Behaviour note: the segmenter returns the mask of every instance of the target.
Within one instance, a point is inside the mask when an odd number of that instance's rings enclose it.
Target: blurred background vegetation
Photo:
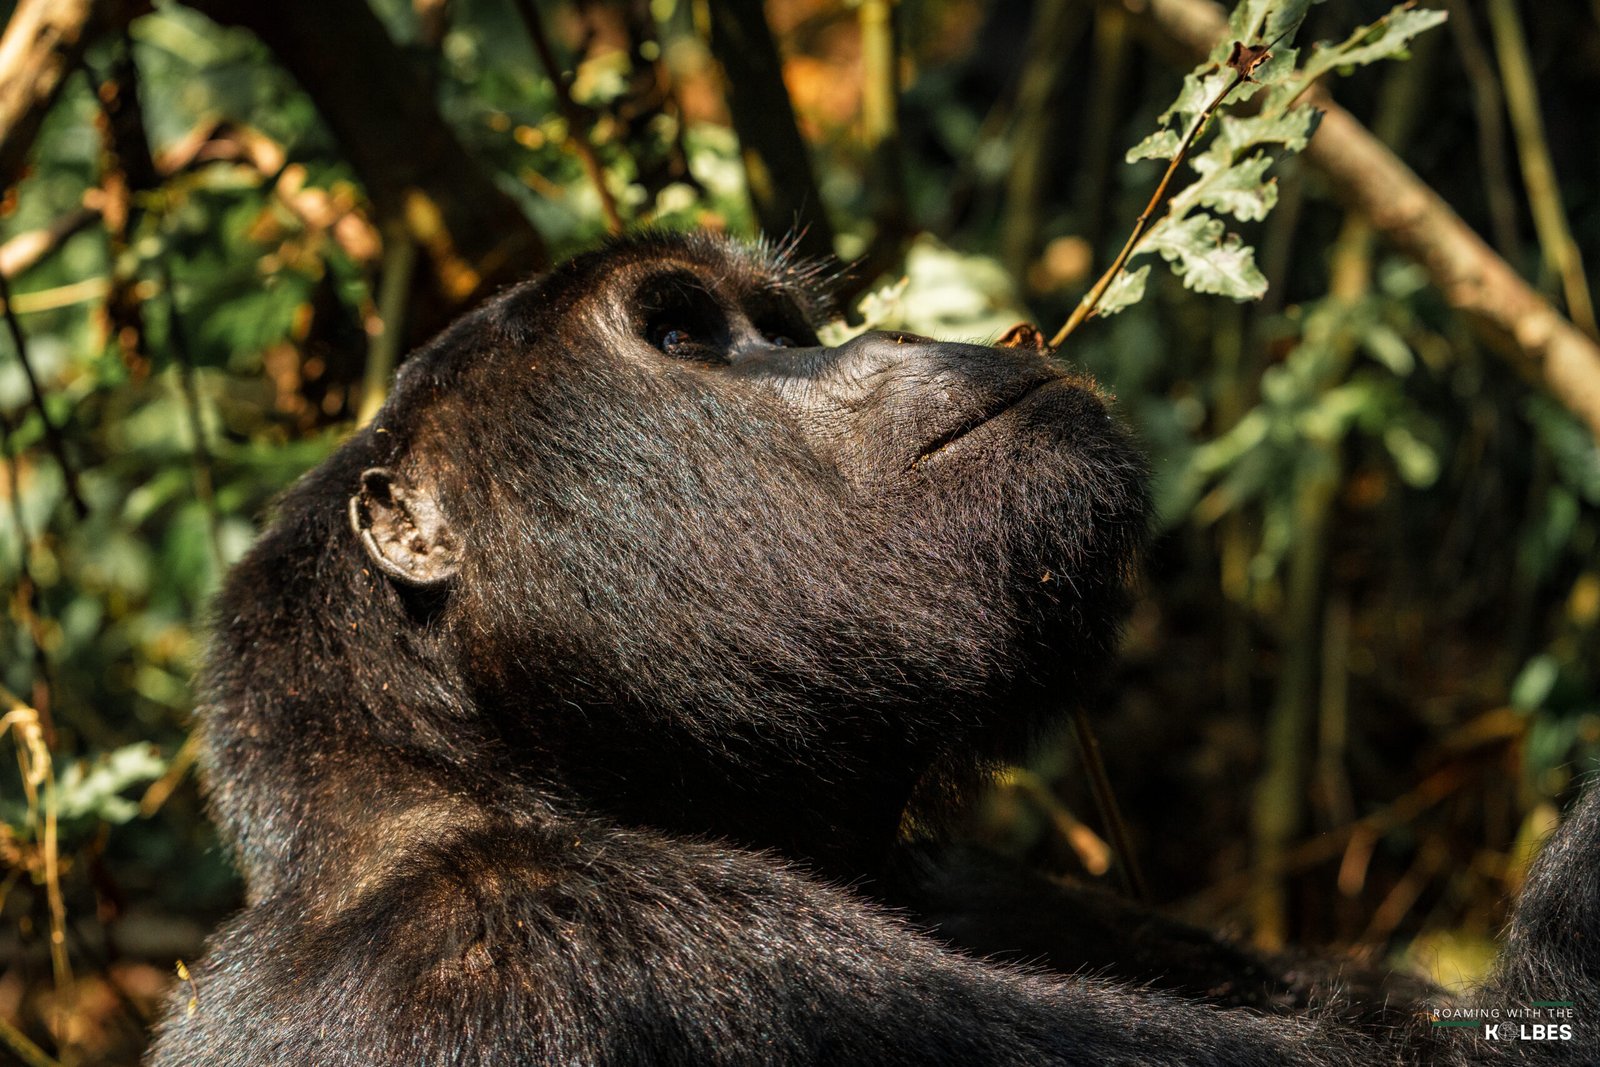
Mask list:
[[[802,249],[854,261],[843,306],[940,337],[992,338],[1023,319],[1053,330],[1115,254],[1161,173],[1157,162],[1123,165],[1196,60],[1149,11],[1212,7],[1203,1],[457,0],[29,0],[0,7],[11,26],[0,54],[0,272],[8,314],[0,345],[0,667],[8,750],[0,784],[0,1062],[31,1041],[66,1063],[136,1063],[154,1005],[241,892],[203,812],[187,737],[209,592],[257,532],[275,497],[376,404],[398,356],[485,293],[619,230],[653,226],[801,233]],[[1389,249],[1367,212],[1341,207],[1337,183],[1299,156],[1279,167],[1280,208],[1266,223],[1241,226],[1271,284],[1260,304],[1198,296],[1159,276],[1142,305],[1078,331],[1062,354],[1111,386],[1153,459],[1160,524],[1116,684],[1090,709],[1141,865],[1157,903],[1268,944],[1297,941],[1407,965],[1447,979],[1481,972],[1528,853],[1600,746],[1600,456],[1590,427],[1544,387],[1516,337],[1485,328],[1421,265]],[[1403,62],[1363,69],[1334,93],[1584,334],[1593,335],[1592,293],[1582,267],[1600,251],[1600,2],[1429,0],[1452,16]],[[1103,827],[1069,736],[1003,777],[961,832],[1063,875],[1108,879]],[[1337,38],[1388,9],[1384,0],[1327,0],[1300,38]]]

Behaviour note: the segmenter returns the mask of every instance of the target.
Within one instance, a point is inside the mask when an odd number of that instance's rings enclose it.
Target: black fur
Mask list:
[[[1345,1064],[1596,1053],[1600,819],[1592,796],[1538,862],[1493,995],[1581,1000],[1580,1040],[1544,1050],[1438,1038],[1421,1022],[1390,1032],[1355,1031],[1329,1019],[1265,1017],[1097,981],[1022,972],[947,948],[847,885],[880,870],[911,800],[957,796],[984,762],[1021,753],[1041,725],[1038,711],[1092,684],[1106,662],[1144,522],[1143,468],[1093,388],[1033,354],[873,333],[832,350],[815,344],[819,304],[804,266],[707,238],[648,238],[577,259],[468,316],[407,363],[381,416],[287,495],[278,520],[231,576],[218,608],[203,724],[213,809],[249,882],[250,907],[218,933],[192,984],[177,990],[152,1064],[932,1063]]]

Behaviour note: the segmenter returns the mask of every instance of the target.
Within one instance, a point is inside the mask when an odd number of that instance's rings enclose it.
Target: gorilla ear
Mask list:
[[[349,499],[350,524],[373,563],[385,574],[398,581],[417,587],[438,587],[450,581],[460,568],[459,542],[432,493],[427,488],[410,485],[387,468],[371,468],[362,472],[360,491]]]

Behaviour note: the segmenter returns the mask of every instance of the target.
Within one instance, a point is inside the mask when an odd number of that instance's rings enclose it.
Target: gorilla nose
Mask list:
[[[909,364],[936,359],[939,363],[958,364],[966,358],[982,362],[989,354],[989,350],[981,346],[950,342],[942,342],[904,331],[867,331],[835,349],[835,365],[838,372],[850,379],[861,380],[880,373],[904,368]]]

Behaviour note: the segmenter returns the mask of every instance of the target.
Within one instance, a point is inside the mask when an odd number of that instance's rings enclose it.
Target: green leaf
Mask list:
[[[1262,43],[1286,42],[1292,39],[1299,29],[1313,4],[1323,2],[1323,0],[1286,0],[1275,5],[1261,34]]]
[[[1263,26],[1267,13],[1273,5],[1273,0],[1240,0],[1231,13],[1229,19],[1229,38],[1249,42],[1253,41],[1258,35]]]
[[[1111,316],[1138,302],[1143,298],[1150,267],[1147,265],[1132,271],[1126,269],[1122,270],[1105,291],[1096,309],[1096,314],[1102,318]]]
[[[1166,128],[1149,136],[1129,150],[1125,155],[1125,161],[1130,164],[1146,159],[1172,159],[1182,146],[1178,134]]]
[[[1407,46],[1414,37],[1444,22],[1447,16],[1446,11],[1427,9],[1406,9],[1402,4],[1381,19],[1357,31],[1339,45],[1318,45],[1307,61],[1302,75],[1308,82],[1335,68],[1344,69],[1367,65],[1384,59],[1408,57]]]
[[[1544,397],[1533,397],[1525,406],[1526,415],[1533,425],[1540,441],[1553,458],[1561,482],[1591,504],[1600,504],[1600,443],[1569,411]]]
[[[1533,711],[1542,706],[1554,688],[1559,675],[1559,667],[1555,659],[1547,654],[1540,654],[1529,660],[1512,684],[1510,698],[1511,705],[1521,711]]]
[[[136,743],[102,755],[91,763],[80,761],[70,764],[59,777],[57,787],[59,817],[64,820],[88,817],[119,823],[129,821],[137,812],[137,805],[118,794],[129,787],[155,780],[165,771],[167,763],[152,744]]]
[[[1440,460],[1435,450],[1417,437],[1405,426],[1396,424],[1384,430],[1383,439],[1386,448],[1394,460],[1400,477],[1413,488],[1428,488],[1437,481],[1440,471]]]
[[[1241,0],[1232,13],[1229,22],[1230,38],[1253,44],[1270,44],[1276,41],[1291,39],[1306,16],[1310,6],[1323,0]]]
[[[1234,72],[1215,63],[1205,63],[1186,76],[1178,98],[1168,110],[1159,117],[1158,122],[1165,125],[1175,117],[1180,118],[1185,135],[1197,116],[1201,114],[1234,79]],[[1236,98],[1243,99],[1245,95],[1236,92]],[[1248,86],[1240,86],[1241,91]]]
[[[1165,218],[1153,228],[1138,253],[1159,252],[1174,268],[1188,288],[1196,292],[1227,296],[1238,301],[1259,299],[1267,290],[1267,280],[1256,265],[1252,247],[1244,245],[1236,234],[1225,234],[1224,224],[1218,218],[1201,214],[1173,223]]]
[[[1259,153],[1249,159],[1223,169],[1212,178],[1199,184],[1196,197],[1199,205],[1213,208],[1243,221],[1261,221],[1278,202],[1278,189],[1274,180],[1264,180],[1264,174],[1273,161],[1265,153]],[[1195,160],[1195,166],[1205,176],[1218,162],[1206,155]]]
[[[1246,117],[1223,115],[1218,121],[1218,134],[1205,155],[1235,158],[1247,149],[1272,144],[1280,144],[1288,152],[1295,153],[1304,150],[1321,117],[1320,112],[1309,106],[1302,105],[1280,114],[1264,114]],[[1198,158],[1195,165],[1199,168]]]
[[[1377,323],[1361,335],[1361,343],[1364,350],[1398,377],[1408,376],[1415,367],[1415,356],[1402,337],[1390,327]]]

